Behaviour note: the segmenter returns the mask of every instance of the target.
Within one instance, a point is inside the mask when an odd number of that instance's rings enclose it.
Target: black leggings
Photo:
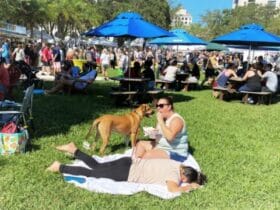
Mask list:
[[[116,181],[127,181],[130,167],[132,162],[131,157],[125,157],[109,162],[102,163],[98,163],[95,159],[79,150],[75,150],[77,151],[74,154],[75,158],[81,160],[85,163],[90,167],[90,169],[82,167],[74,166],[61,165],[59,169],[60,172],[75,175],[82,175],[88,177],[103,178],[107,178],[112,179]]]

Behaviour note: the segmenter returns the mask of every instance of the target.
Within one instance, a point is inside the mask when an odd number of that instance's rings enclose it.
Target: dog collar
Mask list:
[[[141,119],[142,115],[140,115],[136,110],[135,112]]]

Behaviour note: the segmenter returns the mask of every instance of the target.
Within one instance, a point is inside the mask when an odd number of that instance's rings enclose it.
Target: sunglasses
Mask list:
[[[156,108],[162,108],[166,105],[170,105],[168,104],[156,104]]]

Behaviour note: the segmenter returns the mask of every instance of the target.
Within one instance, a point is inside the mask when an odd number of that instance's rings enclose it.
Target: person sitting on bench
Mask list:
[[[145,61],[144,66],[144,71],[142,73],[142,78],[146,78],[151,80],[147,81],[147,86],[148,90],[153,90],[155,87],[155,75],[153,69],[151,68],[153,64],[153,61],[149,59]]]
[[[261,73],[260,71],[262,67],[258,64],[255,63],[251,65],[250,64],[249,68],[242,79],[242,80],[246,82],[245,84],[238,89],[239,92],[244,91],[257,92],[261,91],[262,88],[261,83]]]
[[[227,68],[222,71],[217,77],[216,80],[218,86],[221,87],[227,87],[227,83],[229,78],[232,76],[237,77],[236,73],[236,69],[237,69],[235,65],[236,64],[230,63],[229,63]]]
[[[262,91],[265,92],[270,92],[275,93],[277,91],[278,85],[278,79],[277,75],[273,72],[271,71],[272,67],[272,65],[270,64],[266,64],[264,70],[264,74],[262,76],[262,80],[265,81],[265,86],[262,87]]]

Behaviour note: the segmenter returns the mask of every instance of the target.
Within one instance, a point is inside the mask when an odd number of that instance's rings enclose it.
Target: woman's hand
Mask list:
[[[189,192],[196,189],[200,187],[200,185],[196,183],[192,183],[184,186],[179,186],[176,182],[172,181],[168,181],[170,180],[166,181],[167,186],[169,191],[172,192]]]
[[[161,128],[163,136],[170,142],[174,140],[177,134],[182,131],[184,124],[182,120],[180,118],[176,117],[171,121],[169,126],[166,126],[164,120],[164,119],[160,113],[157,113],[157,116],[158,124]]]
[[[159,112],[157,112],[157,119],[158,123],[161,123],[159,124],[164,123],[164,119],[161,113]]]

